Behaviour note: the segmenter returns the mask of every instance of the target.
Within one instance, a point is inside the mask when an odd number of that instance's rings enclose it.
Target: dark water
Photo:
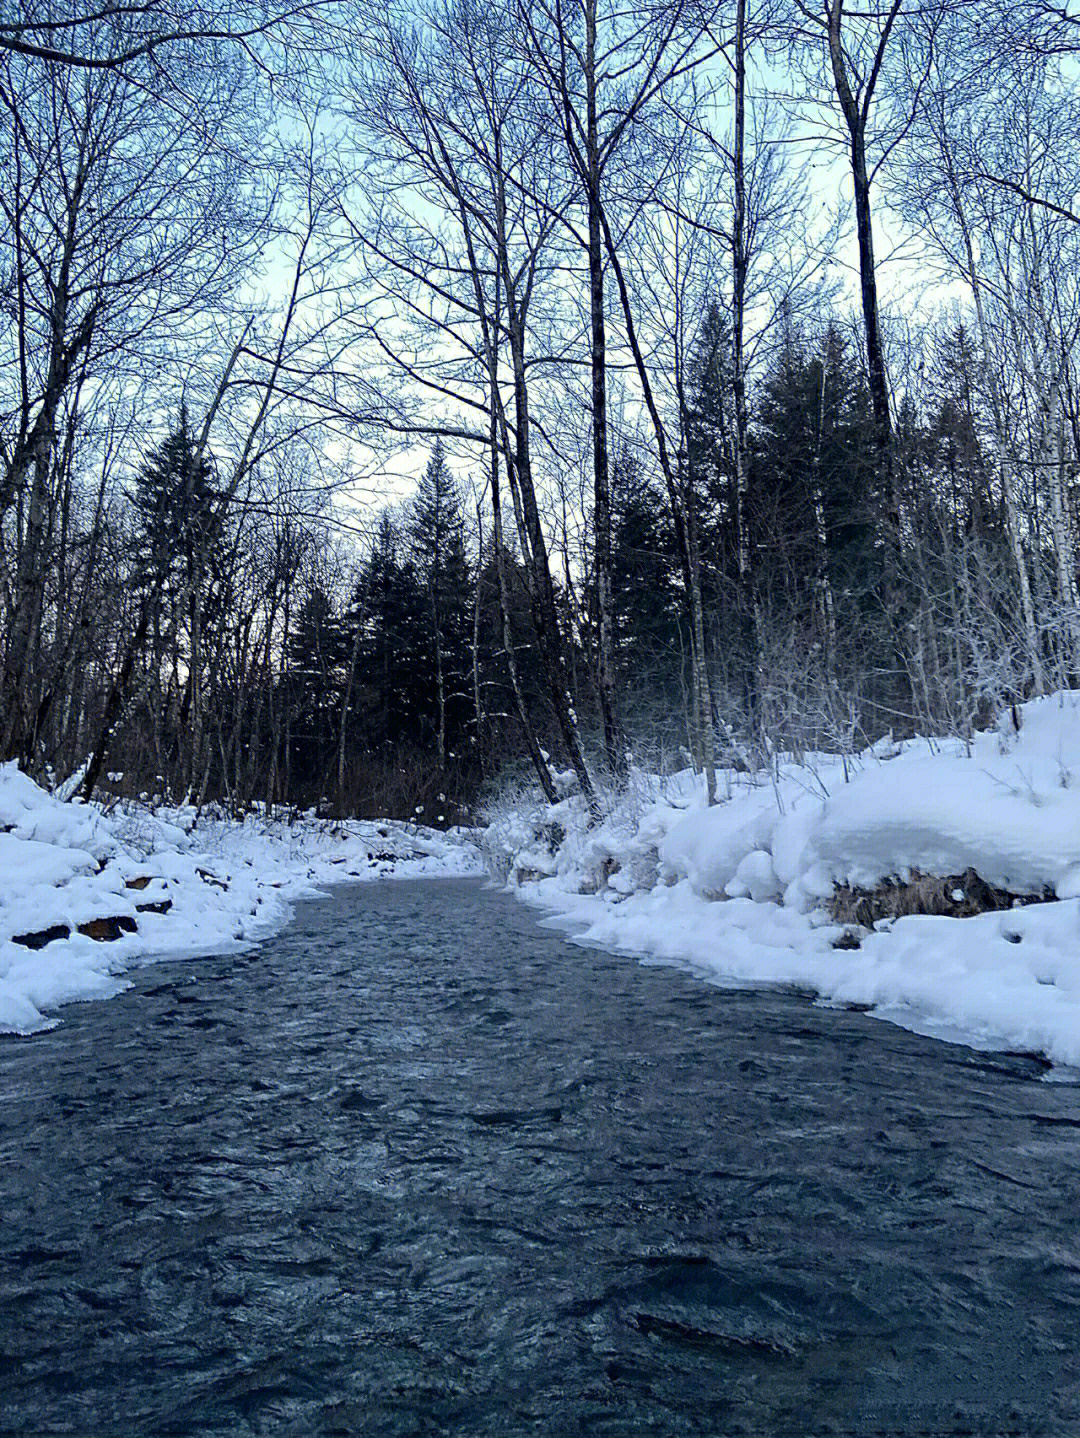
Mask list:
[[[123,998],[65,1009],[62,1028],[31,1040],[0,1041],[0,1429],[17,1432],[142,1433],[1060,1433],[1080,1431],[1080,1094],[1040,1082],[1034,1061],[974,1054],[786,994],[722,992],[678,972],[569,946],[515,902],[465,881],[364,885],[302,907],[290,931],[247,956],[146,968]]]

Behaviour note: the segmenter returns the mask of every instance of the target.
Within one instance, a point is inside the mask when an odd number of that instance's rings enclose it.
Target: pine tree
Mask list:
[[[712,795],[711,733],[716,719],[712,671],[715,662],[729,670],[725,708],[737,696],[747,728],[756,731],[759,702],[758,576],[748,484],[741,484],[736,463],[735,404],[730,323],[717,303],[709,304],[687,368],[684,432],[688,545],[702,609],[712,617],[708,627],[700,620],[700,635],[694,632],[695,618],[691,607],[691,644],[696,742]]]
[[[168,716],[161,695],[167,646],[173,645],[172,694],[179,688],[181,668],[186,670],[185,694],[177,714],[169,714],[173,730],[171,753],[179,754],[181,731],[193,730],[193,742],[188,742],[186,784],[190,784],[192,763],[199,744],[203,715],[200,701],[201,631],[209,609],[223,605],[224,589],[207,594],[204,580],[216,570],[215,545],[224,540],[220,493],[215,489],[213,464],[193,435],[186,405],[182,403],[175,428],[147,454],[128,491],[133,520],[130,549],[132,586],[138,597],[136,627],[104,701],[102,714],[82,790],[88,798],[93,792],[139,662],[147,665],[148,705],[156,732]],[[187,618],[187,652],[180,666],[180,623]],[[161,733],[155,732],[152,746],[159,766],[163,761]]]
[[[865,379],[838,329],[831,325],[813,348],[790,326],[759,400],[751,474],[751,513],[757,554],[769,557],[761,581],[772,601],[804,634],[806,655],[823,654],[823,668],[830,681],[837,680],[841,634],[846,638],[845,650],[866,667],[892,664],[883,633],[883,533],[888,520],[877,460],[873,412]]]
[[[738,512],[732,456],[732,394],[730,364],[730,337],[726,320],[718,305],[713,301],[708,307],[690,357],[686,387],[685,445],[687,470],[690,475],[698,508],[704,549],[722,569],[735,560]]]
[[[135,517],[135,554],[137,570],[143,584],[162,585],[181,583],[200,555],[209,549],[219,519],[220,495],[213,484],[213,465],[192,434],[186,404],[182,404],[176,426],[150,454],[136,475],[130,497]]]
[[[333,762],[342,697],[350,655],[349,639],[344,625],[324,587],[315,582],[305,598],[288,642],[286,671],[288,690],[291,775],[314,802],[320,799]]]
[[[377,532],[374,547],[359,584],[364,596],[357,696],[361,727],[369,749],[380,754],[404,743],[420,750],[434,731],[434,706],[431,685],[432,662],[424,590],[391,516],[383,515]]]
[[[427,649],[432,667],[430,676],[435,698],[435,749],[440,771],[446,770],[450,753],[462,742],[469,713],[469,685],[471,610],[471,580],[465,542],[464,513],[457,485],[448,467],[442,440],[437,441],[408,512],[405,535],[417,576],[424,590]]]
[[[167,685],[175,710],[172,741],[169,750],[181,791],[190,789],[204,760],[205,714],[204,684],[208,635],[223,618],[226,595],[222,579],[222,559],[228,548],[221,494],[214,482],[214,465],[192,431],[186,404],[182,403],[175,428],[147,456],[129,491],[134,519],[134,583],[142,595],[140,629],[150,636],[149,674],[152,690],[164,682],[165,659],[171,650],[173,671]],[[167,707],[159,701],[151,706],[160,721]]]
[[[621,684],[626,691],[640,690],[626,705],[628,715],[655,722],[658,711],[670,703],[678,685],[681,656],[679,632],[684,599],[679,581],[679,567],[663,494],[631,455],[617,454],[612,469],[613,533],[613,567],[612,580],[616,658]]]

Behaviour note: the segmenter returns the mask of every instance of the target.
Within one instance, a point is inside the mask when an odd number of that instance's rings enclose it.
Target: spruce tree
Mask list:
[[[213,465],[192,434],[187,406],[182,403],[175,428],[147,456],[146,461],[136,474],[130,496],[135,516],[135,559],[142,583],[161,587],[179,582],[209,548],[219,516],[220,496],[213,483]]]
[[[469,677],[472,612],[470,571],[465,542],[463,509],[458,488],[447,464],[442,440],[437,440],[407,515],[405,535],[418,580],[423,587],[427,646],[435,705],[435,752],[440,770],[446,770],[449,757],[464,741],[464,728],[469,716]]]
[[[349,659],[349,639],[342,621],[324,587],[314,582],[303,603],[289,639],[286,669],[290,718],[291,774],[311,802],[319,801],[333,763],[343,691]]]
[[[756,548],[764,570],[760,580],[769,597],[777,633],[798,634],[801,676],[816,664],[819,678],[830,686],[853,682],[876,669],[879,674],[894,664],[883,603],[883,545],[888,516],[880,477],[873,414],[866,380],[838,328],[830,325],[814,345],[790,326],[762,389],[757,411],[751,471],[751,509]]]
[[[679,581],[679,567],[663,494],[633,457],[623,452],[616,456],[612,470],[613,530],[613,569],[612,580],[617,664],[622,684],[628,691],[639,685],[642,693],[627,704],[627,713],[641,710],[643,697],[651,697],[650,712],[671,700],[677,684],[680,660],[679,626],[683,601]]]
[[[373,550],[360,582],[364,597],[357,698],[362,728],[370,751],[384,756],[397,747],[405,745],[419,751],[434,732],[434,706],[431,685],[432,664],[423,588],[392,517],[384,514],[379,525]]]

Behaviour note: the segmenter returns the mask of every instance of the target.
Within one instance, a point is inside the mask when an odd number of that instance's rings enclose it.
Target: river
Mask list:
[[[31,1039],[0,1038],[0,1431],[91,1434],[1060,1433],[1080,1430],[1080,1090],[1043,1081],[1038,1061],[954,1047],[786,992],[721,990],[680,971],[573,946],[511,898],[464,879],[355,885],[299,907],[292,927],[245,955],[144,966],[121,998],[64,1008],[60,1027]]]

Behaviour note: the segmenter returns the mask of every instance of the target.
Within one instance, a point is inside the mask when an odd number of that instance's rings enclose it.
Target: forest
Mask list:
[[[1072,353],[1080,322],[1080,11],[1043,0],[895,0],[874,8],[831,0],[411,0],[407,3],[155,0],[82,9],[72,0],[13,0],[0,11],[0,756],[71,794],[461,823],[505,784],[537,784],[550,801],[575,786],[595,816],[635,766],[663,772],[692,765],[712,799],[718,766],[757,768],[779,753],[853,753],[887,734],[971,735],[993,710],[1076,684],[1080,652],[1080,373]]]

